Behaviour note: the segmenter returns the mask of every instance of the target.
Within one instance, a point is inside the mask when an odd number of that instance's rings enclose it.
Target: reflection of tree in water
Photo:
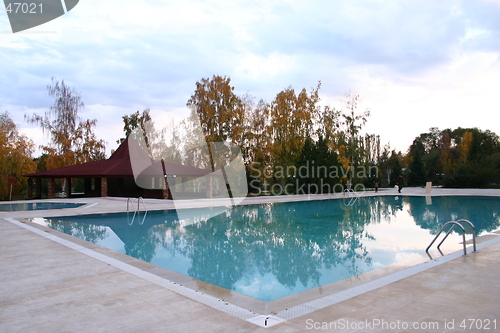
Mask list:
[[[125,254],[140,259],[144,261],[150,262],[155,254],[156,248],[158,244],[162,244],[164,240],[164,233],[156,232],[156,227],[154,226],[144,232],[139,237],[135,236],[135,241],[127,242],[124,241]]]
[[[71,222],[66,220],[54,219],[46,219],[47,226],[58,231],[68,234],[73,236],[90,242],[95,243],[106,238],[107,234],[106,227],[90,224],[84,224],[75,222]]]
[[[176,212],[173,210],[161,212],[159,215],[154,212],[149,212],[144,219],[143,224],[138,223],[144,218],[141,212],[133,224],[129,216],[126,224],[121,220],[115,223],[107,223],[110,227],[123,242],[126,254],[145,261],[151,262],[156,253],[156,249],[161,246],[165,247],[173,256],[177,251],[182,252],[186,241],[184,237],[185,229],[181,226]],[[204,220],[194,216],[190,222],[200,222]]]
[[[127,218],[127,223],[123,223],[123,220],[119,220],[113,223],[107,223],[113,231],[121,240],[124,244],[125,254],[149,262],[152,260],[155,255],[157,247],[165,243],[165,239],[166,235],[165,230],[170,226],[171,228],[171,222],[177,220],[177,214],[173,211],[168,211],[161,215],[150,213],[144,217],[140,212],[133,222],[129,215]]]
[[[175,240],[179,250],[192,259],[192,265],[188,272],[190,276],[231,289],[236,283],[254,270],[263,275],[271,272],[282,285],[292,288],[300,281],[305,287],[310,283],[318,286],[322,268],[336,268],[346,270],[351,275],[359,274],[359,261],[371,265],[371,259],[361,240],[372,237],[364,231],[365,226],[373,221],[372,210],[368,201],[361,200],[347,211],[340,209],[340,199],[329,201],[317,201],[235,207],[225,214],[214,217],[203,223],[194,224],[186,228],[184,234]]]
[[[406,197],[405,200],[409,207],[409,213],[415,220],[417,225],[424,229],[430,230],[432,234],[437,234],[441,228],[446,222],[454,220],[465,219],[470,221],[474,224],[477,234],[484,232],[489,232],[500,228],[500,217],[499,213],[500,207],[498,199],[493,197],[432,197],[432,205],[426,205],[426,198],[418,198]],[[458,228],[453,231],[458,233]]]
[[[114,219],[104,218],[100,215],[47,220],[49,227],[94,243],[106,238],[106,227],[110,228],[124,243],[126,254],[150,262],[159,246],[163,247],[173,256],[178,253],[191,259],[191,266],[187,272],[191,276],[230,289],[243,279],[252,279],[256,272],[261,275],[272,274],[282,285],[292,288],[299,283],[306,287],[318,285],[324,269],[345,272],[346,277],[359,274],[361,265],[371,265],[371,258],[362,242],[375,239],[364,230],[369,223],[378,223],[382,220],[388,221],[404,207],[415,219],[417,224],[436,233],[445,222],[454,219],[468,219],[474,223],[478,232],[499,229],[500,222],[498,198],[466,198],[432,197],[432,206],[427,206],[424,197],[399,197],[396,201],[394,197],[370,197],[358,199],[354,206],[344,206],[342,200],[313,201],[278,204],[239,206],[207,220],[199,216],[186,221],[179,221],[174,211],[164,215],[150,212],[142,225],[136,223],[130,227],[121,215]]]
[[[142,213],[137,216],[135,221],[131,222],[131,217],[123,214],[111,215],[103,217],[103,215],[91,215],[67,217],[59,219],[47,219],[48,226],[55,229],[90,242],[95,243],[107,237],[107,228],[112,230],[124,244],[125,254],[145,261],[150,262],[154,256],[157,247],[165,242],[164,224],[178,219],[175,212],[170,212],[163,215],[158,215],[150,214],[142,221],[143,217]],[[141,225],[139,221],[143,222]]]

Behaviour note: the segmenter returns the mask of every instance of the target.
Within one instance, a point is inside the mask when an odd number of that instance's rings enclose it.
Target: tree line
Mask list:
[[[395,185],[399,175],[403,175],[407,186],[422,186],[428,181],[450,187],[483,187],[495,185],[500,181],[500,139],[495,133],[474,128],[440,129],[433,128],[415,138],[407,152],[396,151],[387,144],[382,146],[378,135],[363,132],[370,115],[370,109],[359,110],[361,95],[347,94],[340,108],[322,104],[320,96],[321,82],[310,89],[296,90],[291,86],[279,91],[270,103],[249,95],[237,95],[229,77],[215,75],[196,82],[196,88],[186,104],[190,111],[189,117],[181,122],[155,125],[148,109],[122,116],[125,137],[138,128],[147,133],[146,140],[152,155],[166,157],[172,162],[214,169],[213,153],[208,149],[209,159],[203,159],[199,150],[200,142],[226,142],[240,148],[246,168],[249,193],[257,194],[266,193],[278,194],[322,193],[340,190],[334,185],[353,186],[360,184],[370,188],[376,183],[381,187]],[[25,114],[26,122],[40,126],[50,137],[50,145],[41,146],[42,156],[34,158],[35,143],[20,132],[7,111],[0,115],[0,199],[22,196],[27,183],[23,174],[68,166],[106,158],[104,141],[97,138],[94,132],[97,119],[80,119],[79,112],[84,106],[81,95],[63,81],[54,78],[47,87],[48,93],[54,100],[54,104],[43,114]],[[280,193],[268,190],[281,188]]]
[[[500,182],[500,141],[498,135],[488,130],[483,131],[477,128],[461,128],[440,130],[432,127],[429,132],[420,134],[413,142],[405,158],[408,165],[408,183],[412,186],[423,185],[427,180],[447,187],[457,187],[478,188],[496,185]]]
[[[433,128],[415,138],[407,152],[397,152],[387,144],[382,147],[379,135],[362,132],[370,114],[370,110],[359,111],[360,94],[346,95],[343,106],[339,108],[320,104],[319,94],[321,83],[308,91],[304,88],[298,92],[290,86],[278,93],[270,103],[260,100],[257,104],[252,96],[236,96],[229,77],[214,76],[197,82],[195,91],[187,103],[192,115],[199,117],[207,141],[229,141],[242,148],[250,186],[250,192],[261,189],[264,183],[271,187],[275,184],[285,185],[291,191],[283,194],[331,191],[334,184],[362,184],[366,187],[371,187],[376,183],[380,186],[394,186],[401,175],[408,186],[423,186],[428,181],[448,187],[477,187],[498,186],[500,179],[500,140],[498,135],[490,131],[476,128],[439,129]],[[298,169],[306,171],[297,176]]]

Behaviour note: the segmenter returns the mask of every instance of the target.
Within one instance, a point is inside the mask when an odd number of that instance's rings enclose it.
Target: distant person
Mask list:
[[[401,191],[403,187],[403,177],[404,176],[400,175],[399,174],[397,183],[398,187],[398,193],[401,193]]]
[[[375,192],[378,192],[379,184],[378,180],[377,182],[376,180],[374,183]]]

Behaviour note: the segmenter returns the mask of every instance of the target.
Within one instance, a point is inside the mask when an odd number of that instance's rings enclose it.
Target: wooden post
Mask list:
[[[34,198],[38,198],[36,199],[42,198],[42,178],[36,178],[35,181],[35,194]]]
[[[208,176],[206,179],[206,194],[207,198],[213,198],[213,180],[211,176]]]
[[[166,176],[165,175],[164,180],[163,198],[163,199],[172,200],[172,198],[169,187],[168,181]]]
[[[105,177],[101,177],[101,197],[105,197],[108,196],[108,191],[107,178]]]
[[[28,178],[28,198],[29,200],[33,199],[33,178],[29,177],[31,178]]]
[[[65,187],[66,197],[69,198],[71,197],[71,178],[66,178]]]
[[[48,198],[51,199],[55,198],[55,179],[53,178],[48,178]]]
[[[163,173],[163,180],[164,184],[163,189],[163,193],[162,195],[163,199],[171,200],[172,198],[171,192],[169,186],[168,179],[166,171],[165,163],[163,159],[161,161]]]

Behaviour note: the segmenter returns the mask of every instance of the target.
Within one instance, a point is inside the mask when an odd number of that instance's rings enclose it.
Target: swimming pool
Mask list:
[[[143,212],[132,221],[132,215],[122,214],[110,214],[40,219],[35,221],[49,227],[188,276],[267,302],[364,273],[424,254],[424,249],[445,222],[463,218],[473,222],[479,234],[498,229],[500,222],[498,197],[432,197],[432,205],[423,197],[362,197],[351,207],[342,199],[238,206],[214,217],[204,218],[213,215],[210,209],[192,209],[180,221],[175,211],[149,212],[144,219]],[[446,252],[460,249],[460,236],[456,233],[454,238],[449,238],[442,248]]]
[[[0,211],[21,211],[40,210],[55,209],[72,208],[76,208],[85,205],[81,203],[61,203],[53,202],[33,203],[4,203],[0,204]]]

